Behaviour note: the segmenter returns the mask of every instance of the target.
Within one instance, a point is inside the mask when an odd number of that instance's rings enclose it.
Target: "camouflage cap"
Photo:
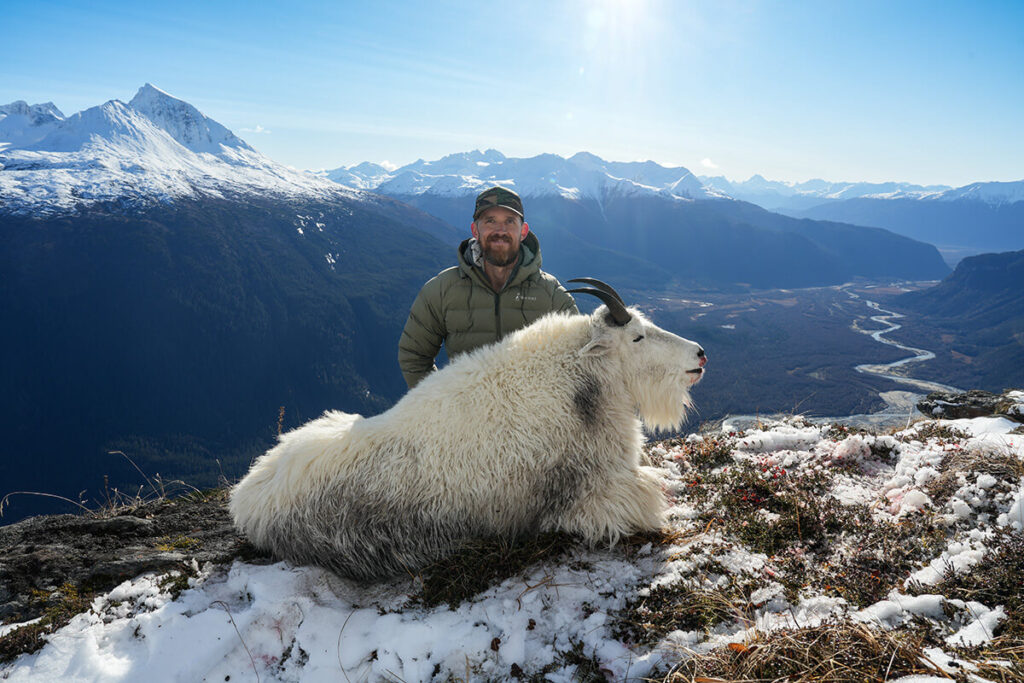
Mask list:
[[[518,194],[508,189],[498,186],[494,186],[482,192],[477,196],[473,219],[475,221],[481,213],[490,208],[498,206],[511,210],[518,214],[520,217],[525,218],[522,202]]]

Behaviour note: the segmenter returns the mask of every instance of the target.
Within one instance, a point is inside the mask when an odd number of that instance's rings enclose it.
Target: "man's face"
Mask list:
[[[529,231],[529,225],[516,213],[503,207],[492,207],[483,212],[471,226],[472,234],[479,241],[485,260],[490,264],[503,267],[514,264],[518,257],[520,244]]]

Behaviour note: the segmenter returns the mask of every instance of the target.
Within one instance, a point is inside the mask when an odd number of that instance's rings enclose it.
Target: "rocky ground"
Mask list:
[[[42,618],[32,641],[60,626],[80,608],[84,609],[95,595],[107,592],[126,580],[147,572],[160,573],[188,570],[197,563],[225,563],[241,557],[251,562],[269,561],[234,531],[226,509],[226,489],[219,489],[170,499],[162,499],[81,515],[40,516],[0,528],[0,623],[16,623]],[[0,661],[18,651],[26,643],[8,643],[5,637],[0,639]]]
[[[933,392],[917,404],[918,411],[928,416],[939,419],[961,419],[988,416],[1002,416],[1020,422],[1024,422],[1024,411],[1020,408],[1024,398],[1024,392],[1020,391],[1008,390],[1000,394],[979,390],[971,390],[963,393]]]

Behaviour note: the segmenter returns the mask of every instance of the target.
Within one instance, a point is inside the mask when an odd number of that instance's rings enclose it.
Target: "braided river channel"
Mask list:
[[[898,313],[884,309],[876,302],[864,298],[845,287],[844,292],[852,299],[861,301],[877,315],[870,316],[870,320],[884,327],[876,330],[865,330],[855,327],[857,331],[869,335],[877,342],[903,350],[912,355],[894,362],[882,364],[861,364],[854,367],[857,372],[885,378],[906,386],[906,390],[880,391],[879,396],[886,404],[885,408],[875,413],[843,416],[806,418],[810,423],[836,423],[854,427],[878,428],[907,427],[917,414],[916,405],[928,392],[941,391],[960,393],[961,389],[943,384],[910,378],[903,374],[907,365],[922,363],[935,358],[935,354],[928,350],[905,346],[885,336],[902,328],[895,320],[905,317]],[[723,422],[723,431],[737,431],[751,427],[763,420],[765,416],[728,416]]]

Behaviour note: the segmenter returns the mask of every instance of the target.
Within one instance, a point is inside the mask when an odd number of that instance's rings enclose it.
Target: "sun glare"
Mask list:
[[[647,63],[658,50],[660,29],[652,16],[652,3],[648,0],[591,0],[580,3],[580,16],[582,20],[579,26],[584,61],[579,73],[601,82],[606,86],[643,77]]]

